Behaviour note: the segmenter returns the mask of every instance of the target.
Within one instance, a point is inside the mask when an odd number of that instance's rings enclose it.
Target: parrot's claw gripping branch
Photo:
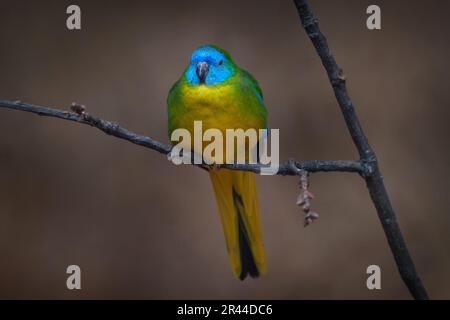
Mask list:
[[[298,204],[305,213],[305,226],[318,218],[318,214],[310,210],[310,201],[313,196],[308,190],[308,172],[354,172],[359,174],[365,181],[378,215],[401,276],[413,297],[417,299],[428,299],[427,293],[416,271],[399,227],[384,184],[375,153],[371,147],[363,131],[346,88],[346,77],[341,69],[337,64],[319,27],[318,22],[306,0],[293,0],[297,9],[302,25],[315,48],[325,68],[351,137],[360,155],[360,160],[309,160],[299,161],[291,160],[279,166],[278,175],[287,175],[300,176],[300,187],[301,191],[298,200]],[[171,146],[157,141],[149,137],[140,135],[121,127],[117,124],[91,115],[86,110],[85,106],[74,103],[71,107],[72,112],[58,109],[24,103],[20,101],[0,100],[0,107],[30,112],[43,116],[53,117],[89,125],[98,129],[108,134],[144,147],[152,149],[167,156],[171,153]],[[220,167],[235,170],[242,170],[260,173],[262,166],[258,164],[225,164]],[[198,167],[205,168],[204,164]]]

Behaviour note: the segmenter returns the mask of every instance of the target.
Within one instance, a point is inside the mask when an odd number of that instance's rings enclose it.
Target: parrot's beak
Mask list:
[[[198,62],[197,65],[196,69],[196,73],[199,79],[200,83],[204,83],[208,73],[209,66],[207,62]]]

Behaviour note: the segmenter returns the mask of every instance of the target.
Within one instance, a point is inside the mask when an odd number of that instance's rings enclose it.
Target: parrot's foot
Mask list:
[[[213,171],[217,171],[221,169],[222,168],[222,164],[215,163],[213,164],[208,164],[204,165],[205,168],[215,170]]]

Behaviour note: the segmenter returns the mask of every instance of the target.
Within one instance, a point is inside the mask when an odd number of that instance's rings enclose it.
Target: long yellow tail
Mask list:
[[[243,280],[248,274],[252,277],[256,277],[266,272],[266,266],[265,257],[259,213],[259,209],[255,177],[254,173],[242,171],[236,171],[224,169],[215,170],[211,168],[210,175],[221,219],[231,266],[235,276]]]

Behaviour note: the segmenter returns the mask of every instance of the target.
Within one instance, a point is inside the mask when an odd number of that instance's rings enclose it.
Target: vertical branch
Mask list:
[[[385,187],[376,156],[365,135],[359,121],[353,104],[348,94],[345,82],[345,76],[342,70],[337,64],[329,48],[325,37],[318,26],[318,22],[306,0],[294,0],[302,24],[308,36],[312,42],[325,68],[347,126],[348,130],[357,149],[361,160],[365,167],[364,173],[362,175],[366,182],[370,195],[378,214],[379,219],[382,225],[400,274],[404,282],[415,299],[428,299],[428,295],[417,273],[398,224]]]

